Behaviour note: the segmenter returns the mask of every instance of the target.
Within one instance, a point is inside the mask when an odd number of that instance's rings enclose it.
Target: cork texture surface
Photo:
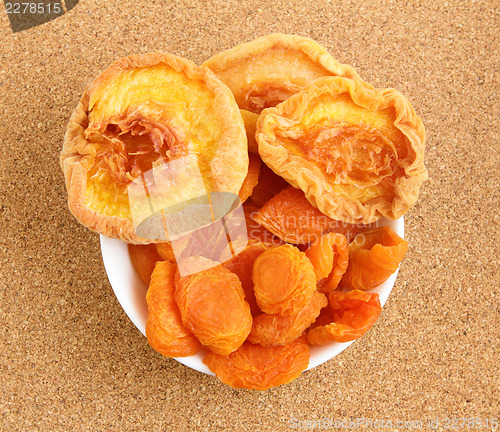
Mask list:
[[[386,430],[409,430],[396,421],[421,421],[423,430],[446,430],[446,419],[481,419],[458,430],[495,430],[494,418],[499,417],[500,257],[500,105],[499,4],[494,1],[299,1],[181,1],[81,0],[74,8],[50,22],[13,34],[3,3],[0,9],[0,431],[267,431],[319,429],[350,430],[349,422],[385,422]],[[99,236],[80,225],[70,213],[59,157],[67,122],[86,85],[114,60],[130,54],[163,51],[190,58],[198,64],[217,52],[274,31],[311,37],[326,47],[338,61],[353,65],[363,78],[377,87],[393,87],[406,95],[425,124],[427,135],[426,163],[430,177],[423,187],[417,204],[405,217],[405,236],[410,245],[393,291],[373,329],[340,355],[283,386],[264,392],[235,390],[155,352],[123,312],[107,280],[100,253]]]

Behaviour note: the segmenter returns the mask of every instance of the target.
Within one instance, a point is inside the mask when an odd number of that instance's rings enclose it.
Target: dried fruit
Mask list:
[[[139,275],[142,281],[147,285],[149,285],[154,268],[157,261],[161,261],[162,257],[158,254],[154,245],[135,245],[129,244],[128,249],[129,255],[133,266]]]
[[[208,67],[231,89],[240,108],[255,113],[260,113],[264,108],[276,105],[302,89],[317,78],[327,76],[344,76],[359,80],[359,76],[352,66],[340,64],[328,53],[326,49],[311,39],[299,36],[280,34],[272,34],[237,46],[217,54],[202,64]]]
[[[270,314],[290,315],[296,313],[307,305],[316,289],[316,278],[313,266],[305,254],[292,245],[285,244],[267,250],[258,256],[254,264],[252,276],[257,303],[263,312]]]
[[[342,285],[350,289],[368,290],[378,285],[388,279],[390,275],[396,271],[405,255],[408,247],[408,243],[397,235],[393,230],[385,226],[369,230],[359,234],[355,237],[354,241],[349,244],[349,264],[346,272],[341,282]]]
[[[253,217],[255,221],[283,240],[290,243],[299,244],[311,243],[318,239],[320,236],[329,232],[337,232],[342,233],[348,237],[354,236],[359,230],[357,226],[331,219],[309,203],[302,191],[291,186],[289,186],[266,203]]]
[[[248,171],[247,175],[244,180],[238,195],[243,204],[252,194],[253,190],[258,183],[259,175],[261,167],[261,162],[258,156],[253,154],[249,154],[249,162]]]
[[[309,246],[305,253],[310,260],[314,267],[317,279],[317,289],[321,292],[327,293],[336,289],[348,266],[349,258],[349,251],[346,237],[342,234],[338,233],[329,233],[321,237]]]
[[[223,356],[210,352],[205,357],[203,361],[220,380],[234,388],[242,388],[258,390],[266,390],[290,382],[296,378],[308,367],[310,354],[308,345],[304,337],[300,337],[288,345],[276,347],[264,347],[260,345],[246,342],[237,350],[227,356]]]
[[[289,185],[284,179],[277,175],[266,165],[262,164],[257,184],[254,188],[250,199],[256,204],[261,207],[281,191]]]
[[[174,278],[176,270],[176,265],[167,261],[158,262],[153,273],[148,291],[146,297],[148,308],[148,312],[146,324],[146,336],[151,347],[161,354],[168,357],[173,357],[190,356],[196,354],[200,347],[200,343],[191,332],[184,327],[177,305],[174,298]]]
[[[252,318],[249,305],[246,301],[241,282],[235,274],[219,265],[184,277],[176,274],[175,283],[175,299],[179,308],[184,326],[192,332],[200,342],[214,352],[223,355],[228,355],[242,344],[251,330]]]
[[[258,241],[250,240],[246,248],[238,254],[229,260],[223,263],[223,267],[226,268],[238,276],[245,294],[245,299],[248,303],[253,317],[261,312],[256,302],[252,277],[253,265],[258,256],[270,247],[269,245]]]
[[[315,292],[310,301],[304,308],[291,315],[287,315],[269,314],[263,313],[254,318],[252,328],[247,340],[252,343],[257,343],[263,346],[278,346],[287,345],[300,336],[316,319],[320,313],[321,309],[327,305],[328,301],[325,295],[319,292]]]
[[[257,240],[261,242],[270,244],[277,245],[283,244],[283,241],[276,236],[265,228],[253,220],[253,216],[259,211],[259,207],[255,204],[250,201],[246,201],[243,205],[247,229],[247,234],[249,239],[253,239]]]
[[[170,54],[152,53],[127,57],[113,63],[87,88],[70,120],[60,161],[65,175],[70,209],[81,223],[102,234],[134,243],[148,243],[152,241],[138,237],[131,219],[127,188],[132,181],[154,167],[187,155],[195,158],[207,192],[218,191],[238,193],[247,173],[248,159],[246,134],[240,112],[230,91],[209,69],[197,66],[191,61]],[[166,194],[170,201],[175,202],[177,197]]]
[[[304,191],[308,200],[322,212],[332,218],[352,223],[370,224],[383,216],[393,219],[399,218],[415,203],[421,185],[428,175],[423,162],[425,137],[423,124],[405,97],[394,89],[375,90],[358,81],[340,77],[326,77],[319,79],[275,108],[269,108],[259,117],[256,136],[262,160],[273,170],[294,186]]]
[[[365,334],[373,325],[380,315],[381,307],[378,294],[374,293],[369,293],[357,290],[346,292],[334,291],[329,294],[329,303],[330,307],[333,312],[333,321],[327,324],[316,326],[310,329],[307,335],[308,342],[313,345],[323,345],[332,341],[341,342],[347,342],[358,338]]]

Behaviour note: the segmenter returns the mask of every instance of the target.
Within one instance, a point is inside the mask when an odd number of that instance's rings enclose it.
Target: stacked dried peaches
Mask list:
[[[291,381],[309,366],[309,346],[354,340],[368,331],[382,310],[377,293],[369,292],[396,271],[407,250],[407,243],[389,228],[376,224],[381,218],[398,219],[416,202],[420,187],[427,175],[423,160],[425,136],[422,123],[405,97],[393,89],[377,89],[362,80],[352,67],[338,63],[322,46],[307,38],[277,34],[255,40],[216,55],[198,67],[187,59],[160,53],[129,57],[115,62],[88,87],[70,121],[61,158],[68,191],[70,209],[80,222],[99,233],[128,242],[132,263],[149,288],[147,293],[148,315],[146,326],[147,340],[154,349],[168,357],[188,356],[205,351],[204,362],[222,381],[232,386],[263,390]],[[245,248],[228,260],[206,264],[208,257],[190,255],[191,265],[206,269],[181,276],[171,243],[139,237],[132,222],[126,186],[152,168],[187,155],[196,158],[207,194],[224,191],[238,194],[243,206],[249,240]]]

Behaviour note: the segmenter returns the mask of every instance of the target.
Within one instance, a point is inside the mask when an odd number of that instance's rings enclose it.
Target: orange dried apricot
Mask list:
[[[253,217],[254,220],[280,238],[287,242],[297,244],[311,243],[324,234],[331,232],[337,232],[342,233],[348,237],[354,236],[359,230],[357,226],[332,219],[322,213],[309,202],[302,191],[290,186],[280,192],[265,204]]]
[[[261,165],[261,161],[259,157],[253,154],[249,154],[249,161],[248,172],[244,180],[238,195],[242,203],[244,202],[251,196],[254,189],[258,182]]]
[[[261,207],[272,198],[289,185],[285,180],[276,174],[266,165],[262,163],[257,185],[254,188],[250,199],[259,206]]]
[[[407,251],[408,243],[387,226],[383,226],[369,230],[359,234],[355,237],[354,241],[349,244],[349,265],[345,274],[341,282],[342,286],[352,289],[368,290],[378,285],[388,279],[398,268]]]
[[[183,323],[198,339],[204,345],[214,352],[221,355],[227,355],[238,348],[247,337],[251,329],[252,321],[249,304],[245,300],[245,295],[240,281],[237,275],[219,265],[199,272],[181,277],[178,273],[175,278],[175,299],[180,311]]]
[[[276,236],[264,227],[259,224],[253,220],[253,216],[259,211],[259,207],[251,201],[246,201],[243,205],[247,229],[247,234],[249,239],[253,239],[258,240],[265,243],[269,243],[274,245],[278,245],[283,244],[283,241]]]
[[[347,342],[358,338],[365,334],[373,325],[380,315],[381,307],[378,294],[374,293],[369,293],[358,290],[353,290],[348,292],[334,291],[329,294],[329,303],[330,307],[333,312],[333,321],[328,324],[317,326],[309,330],[307,337],[309,343],[313,345],[322,345],[332,341],[341,342]]]
[[[146,324],[146,336],[151,347],[164,356],[171,357],[190,356],[196,354],[200,347],[200,343],[191,332],[184,327],[177,305],[174,298],[174,278],[176,270],[176,265],[167,261],[162,261],[157,263],[152,275],[151,282],[146,297],[148,312]]]
[[[291,315],[287,315],[269,314],[263,313],[254,318],[252,328],[247,340],[252,343],[257,343],[263,346],[281,346],[290,343],[302,334],[316,319],[320,313],[321,309],[327,305],[328,301],[325,295],[319,292],[315,292],[310,301],[305,307],[296,313]]]
[[[210,352],[205,357],[203,361],[216,376],[220,380],[234,388],[242,388],[258,390],[265,390],[290,382],[299,376],[308,367],[310,354],[308,344],[303,336],[287,345],[276,347],[264,347],[258,344],[246,342],[237,350],[227,356],[223,356]]]
[[[348,266],[349,258],[349,251],[346,237],[342,234],[338,233],[328,233],[317,240],[309,246],[305,253],[312,263],[316,273],[317,281],[317,289],[321,292],[327,293],[336,289],[340,281]]]
[[[228,269],[233,273],[237,275],[241,283],[245,294],[245,298],[249,305],[253,316],[257,315],[261,312],[258,306],[255,298],[253,281],[252,280],[252,272],[254,263],[258,256],[271,246],[261,242],[250,240],[246,248],[238,254],[233,257],[229,260],[223,263],[223,267]]]
[[[263,312],[270,314],[290,315],[296,313],[307,305],[316,289],[316,278],[313,266],[305,254],[292,245],[286,244],[263,251],[255,261],[252,276],[257,303]]]
[[[162,257],[158,254],[154,244],[146,245],[138,245],[128,244],[128,251],[133,266],[139,275],[142,281],[147,285],[149,285],[154,268],[157,261],[161,261]]]

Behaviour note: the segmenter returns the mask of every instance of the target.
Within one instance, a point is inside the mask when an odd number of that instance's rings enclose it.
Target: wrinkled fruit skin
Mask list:
[[[252,316],[258,315],[261,311],[255,299],[254,286],[252,279],[252,272],[254,263],[258,256],[266,250],[270,248],[268,244],[251,240],[244,250],[229,260],[223,263],[223,267],[229,270],[238,276],[245,294],[245,299],[248,303],[251,310]]]
[[[348,342],[363,336],[373,325],[379,317],[381,310],[381,306],[378,294],[374,293],[369,293],[358,290],[354,290],[347,292],[334,291],[329,294],[329,306],[332,312],[332,317],[333,321],[324,325],[319,325],[309,330],[307,337],[308,341],[311,345],[323,345],[333,341],[338,342]]]
[[[195,335],[200,342],[214,352],[221,355],[227,355],[240,347],[247,337],[251,329],[252,319],[249,305],[245,300],[245,295],[240,281],[235,274],[219,265],[200,272],[182,277],[176,274],[175,281],[175,298],[181,314],[183,324]]]
[[[148,312],[146,326],[146,336],[151,347],[163,355],[169,357],[175,357],[190,356],[197,353],[200,347],[200,343],[191,332],[184,327],[177,305],[174,298],[174,278],[176,271],[176,265],[166,261],[159,261],[156,266],[151,278],[151,282],[146,297]]]
[[[390,227],[383,226],[358,234],[355,239],[349,246],[349,265],[341,283],[344,286],[350,289],[368,290],[375,287],[389,278],[398,268],[407,251],[408,243],[397,235]]]
[[[203,361],[220,380],[234,388],[242,388],[258,390],[265,390],[290,382],[296,378],[308,367],[310,354],[308,345],[305,338],[301,337],[287,345],[276,347],[264,347],[260,345],[246,342],[237,350],[228,356],[221,356],[211,352],[206,355]]]
[[[334,291],[337,287],[347,269],[349,260],[349,251],[346,237],[342,234],[338,233],[329,233],[321,237],[308,248],[305,253],[313,265],[317,278],[317,288],[319,292],[328,293]]]
[[[313,266],[305,254],[292,245],[286,244],[265,251],[255,260],[252,276],[257,303],[262,311],[269,314],[291,315],[303,309],[310,301],[313,294],[316,290],[316,278]]]
[[[252,343],[257,343],[263,346],[282,346],[290,343],[297,338],[313,323],[320,313],[321,309],[327,305],[328,301],[325,295],[316,291],[313,295],[309,304],[301,310],[294,314],[290,315],[267,314],[263,313],[254,318],[252,328],[247,340]]]

